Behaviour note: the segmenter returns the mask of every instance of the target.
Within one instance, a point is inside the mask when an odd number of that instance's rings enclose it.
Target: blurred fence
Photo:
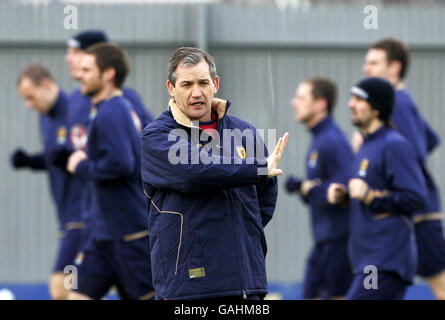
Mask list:
[[[445,129],[441,122],[444,118],[442,103],[445,99],[445,81],[443,74],[445,67],[445,9],[441,7],[378,7],[378,29],[366,30],[363,25],[363,6],[320,6],[304,9],[282,11],[270,6],[192,5],[78,5],[78,30],[65,30],[64,25],[64,5],[55,3],[45,6],[4,4],[0,2],[0,274],[0,282],[43,282],[50,274],[58,243],[54,208],[50,200],[45,173],[14,172],[9,165],[9,155],[18,145],[31,150],[39,150],[40,146],[36,113],[26,111],[17,93],[15,82],[17,75],[27,64],[38,62],[48,67],[61,85],[70,91],[78,85],[71,81],[64,60],[66,39],[71,35],[84,29],[97,28],[106,30],[110,38],[124,47],[130,55],[132,69],[127,85],[136,89],[152,112],[157,116],[165,109],[168,97],[165,86],[167,61],[173,49],[182,45],[199,46],[209,51],[215,58],[222,85],[218,96],[233,101],[230,112],[263,129],[276,128],[279,134],[289,131],[291,136],[287,151],[280,164],[285,172],[303,174],[303,160],[311,137],[302,126],[295,123],[290,101],[299,82],[315,75],[328,76],[337,82],[340,92],[335,118],[349,136],[352,132],[347,105],[350,86],[362,77],[361,68],[367,47],[373,42],[385,36],[398,37],[411,47],[412,63],[406,85],[413,95],[423,115],[444,139]],[[285,177],[281,177],[278,204],[274,219],[266,229],[269,249],[267,259],[268,277],[271,282],[294,282],[302,279],[305,259],[312,242],[307,210],[296,196],[288,197],[282,186]],[[439,185],[444,190],[445,172],[440,161],[445,155],[444,148],[439,148],[430,159],[431,168]]]

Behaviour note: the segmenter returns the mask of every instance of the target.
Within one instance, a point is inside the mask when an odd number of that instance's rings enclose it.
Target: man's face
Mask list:
[[[361,129],[367,128],[373,119],[377,117],[378,112],[372,108],[370,104],[365,100],[357,96],[353,95],[352,96],[349,101],[348,105],[351,111],[352,123],[357,127]]]
[[[388,63],[386,53],[384,50],[378,49],[370,49],[367,54],[365,58],[365,63],[362,70],[369,77],[380,77],[389,80],[390,74],[389,75],[390,70],[390,66]]]
[[[51,108],[52,104],[50,90],[43,84],[37,85],[32,82],[29,78],[23,78],[19,84],[18,89],[19,92],[25,102],[26,106],[30,109],[34,109],[43,114],[47,113],[50,108]]]
[[[201,62],[195,65],[184,65],[181,61],[176,70],[176,81],[175,86],[169,81],[167,81],[167,86],[170,96],[173,97],[177,105],[191,120],[198,121],[211,121],[211,105],[213,98],[219,87],[219,79],[217,75],[214,82],[212,80],[207,62],[203,59]]]
[[[315,102],[312,95],[312,85],[308,83],[301,83],[297,88],[295,97],[292,99],[291,103],[295,110],[295,116],[296,120],[305,123],[309,122],[315,114]]]
[[[102,75],[96,63],[96,59],[94,55],[85,54],[82,59],[80,63],[79,80],[82,86],[81,87],[82,94],[89,96],[93,96],[97,94],[103,87],[104,83]]]
[[[80,65],[82,59],[86,54],[83,50],[79,49],[73,48],[68,47],[65,59],[68,64],[70,72],[70,76],[75,80],[79,80]]]

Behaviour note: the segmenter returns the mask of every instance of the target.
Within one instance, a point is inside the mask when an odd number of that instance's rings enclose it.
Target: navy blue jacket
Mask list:
[[[245,128],[253,134],[257,131],[253,126],[238,118],[226,114],[229,104],[215,110],[218,117],[217,130],[222,137],[215,149],[208,149],[209,142],[193,140],[193,136],[203,131],[198,127],[191,127],[190,121],[172,101],[170,108],[144,129],[142,137],[142,179],[149,206],[149,224],[153,278],[153,283],[158,299],[195,299],[232,295],[267,294],[267,282],[265,266],[266,245],[264,227],[272,217],[275,208],[278,190],[276,177],[268,179],[265,159],[266,153],[262,138],[240,138]],[[240,129],[232,132],[236,138],[222,134],[224,129]],[[196,155],[212,157],[213,162],[206,164]],[[177,162],[175,156],[183,152],[186,162]],[[246,145],[255,146],[256,153]],[[265,169],[266,176],[257,173]]]
[[[440,144],[440,139],[436,132],[432,129],[419,113],[412,98],[406,90],[397,90],[396,94],[394,110],[392,115],[391,120],[398,130],[414,147],[423,164],[423,171],[425,178],[428,192],[427,197],[427,201],[425,207],[416,212],[416,220],[420,221],[429,214],[441,212],[441,208],[439,191],[427,167],[427,155]]]
[[[355,274],[362,274],[366,265],[375,265],[379,271],[390,271],[397,272],[401,278],[411,282],[415,274],[417,262],[417,252],[412,217],[414,212],[424,206],[426,200],[425,181],[421,169],[422,165],[413,148],[398,132],[386,126],[383,126],[375,132],[366,136],[363,144],[356,156],[353,167],[352,177],[364,179],[369,186],[370,190],[366,201],[350,199],[350,237],[349,246],[351,262]]]
[[[76,169],[76,175],[93,181],[93,192],[91,214],[94,218],[94,223],[91,236],[97,239],[110,240],[121,239],[128,235],[146,230],[147,226],[145,198],[143,193],[140,175],[140,132],[138,132],[131,114],[131,104],[123,96],[116,96],[95,106],[97,113],[89,126],[87,152],[89,160],[81,161]]]
[[[97,108],[93,108],[89,97],[82,94],[80,88],[78,88],[72,92],[69,98],[70,114],[69,124],[70,142],[71,151],[78,150],[87,150],[88,134],[89,127],[97,112]],[[140,127],[140,131],[153,119],[152,115],[146,108],[135,91],[125,87],[123,89],[124,97],[128,99],[137,115],[137,117],[133,116],[136,125],[139,118],[141,122]],[[84,220],[90,223],[92,218],[90,209],[92,204],[92,181],[87,180],[83,182],[82,194],[80,202]]]
[[[45,165],[40,169],[47,169],[49,174],[49,178],[51,193],[57,209],[60,230],[64,230],[68,227],[68,223],[81,221],[80,209],[78,199],[80,192],[81,181],[77,178],[68,173],[65,169],[53,164],[51,160],[52,153],[57,149],[67,144],[67,125],[69,113],[68,106],[68,99],[66,93],[60,90],[54,105],[47,114],[40,115],[40,131],[44,147],[42,155]]]
[[[313,236],[316,243],[346,239],[348,235],[348,216],[349,210],[346,206],[330,205],[327,200],[327,189],[330,184],[335,182],[347,185],[348,173],[353,162],[353,153],[349,144],[343,133],[330,116],[324,119],[310,130],[313,136],[312,143],[306,157],[306,178],[309,180],[319,179],[321,183],[310,190],[305,198],[311,210],[312,228]]]

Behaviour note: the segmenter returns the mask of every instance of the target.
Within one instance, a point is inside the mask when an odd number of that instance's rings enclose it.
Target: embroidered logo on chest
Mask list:
[[[367,159],[363,159],[360,165],[360,168],[358,174],[359,176],[364,177],[366,176],[366,172],[369,166],[369,160]]]
[[[237,145],[236,149],[238,154],[241,159],[245,159],[246,157],[246,152],[244,148],[245,147],[240,146],[238,147]]]
[[[316,151],[312,151],[309,157],[308,167],[309,166],[311,168],[315,168],[315,167],[317,164],[318,156],[318,152]]]
[[[80,124],[76,124],[71,128],[70,133],[70,141],[75,150],[85,150],[87,145],[87,140],[88,138],[87,131],[84,126]]]
[[[64,144],[66,143],[67,131],[66,127],[64,126],[60,127],[59,127],[57,131],[57,143],[60,144]]]
[[[93,106],[90,111],[89,118],[91,120],[93,120],[95,117],[97,113],[97,108],[94,106]]]

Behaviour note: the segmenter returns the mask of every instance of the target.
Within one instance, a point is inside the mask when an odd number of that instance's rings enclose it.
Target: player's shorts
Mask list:
[[[367,279],[364,279],[370,275],[368,274],[360,274],[356,275],[347,295],[347,300],[402,300],[410,283],[402,279],[396,272],[384,271],[379,271],[377,275],[377,289],[369,288],[368,290],[365,286],[364,282],[368,283]]]
[[[345,297],[353,280],[353,276],[348,257],[347,239],[340,240],[316,244],[309,257],[306,266],[306,272],[303,287],[303,299],[316,299],[314,298],[329,299]]]
[[[438,274],[445,270],[445,240],[443,234],[442,220],[427,220],[415,224],[416,240],[418,251],[418,263],[417,274],[424,278],[428,278]]]
[[[62,237],[60,241],[57,257],[53,269],[53,273],[63,272],[66,266],[70,265],[74,265],[75,258],[80,250],[83,246],[86,240],[84,236],[84,232],[81,228],[77,229],[66,230],[62,232]]]
[[[118,240],[107,241],[94,239],[90,239],[84,249],[79,255],[76,260],[76,264],[78,268],[78,277],[77,288],[73,290],[95,299],[101,299],[114,284],[119,283],[129,299],[153,299],[155,295],[152,283],[151,264],[149,246],[149,236],[130,241]]]

